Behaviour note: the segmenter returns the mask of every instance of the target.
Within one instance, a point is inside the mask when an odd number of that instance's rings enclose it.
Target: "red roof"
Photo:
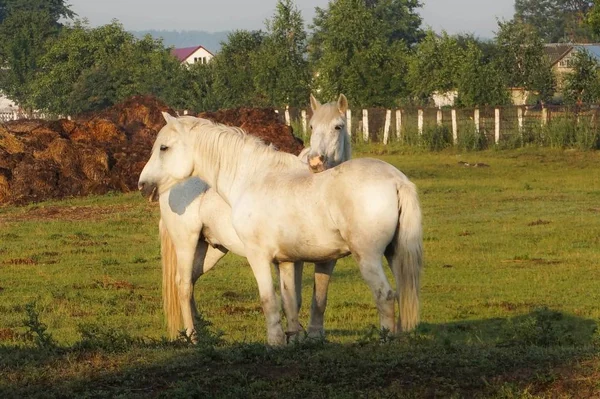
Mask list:
[[[209,53],[209,54],[213,55],[212,53],[202,46],[200,45],[201,46],[190,47],[180,48],[176,48],[171,51],[171,54],[177,58],[182,62],[186,60],[189,56],[199,49],[203,49]]]

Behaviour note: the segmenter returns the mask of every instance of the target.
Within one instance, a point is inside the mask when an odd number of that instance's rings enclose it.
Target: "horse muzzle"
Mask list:
[[[158,201],[159,196],[158,192],[158,188],[156,184],[152,183],[139,182],[138,184],[138,188],[140,191],[143,197],[147,198],[149,202],[153,202]]]
[[[309,167],[312,173],[317,173],[321,172],[327,169],[326,161],[326,157],[323,155],[318,155],[310,156],[309,154],[308,161]]]

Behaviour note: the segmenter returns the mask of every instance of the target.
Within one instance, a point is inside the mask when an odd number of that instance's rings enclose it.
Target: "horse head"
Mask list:
[[[193,159],[192,146],[187,142],[183,127],[184,123],[183,118],[176,118],[163,111],[163,116],[167,123],[159,132],[152,149],[151,155],[140,175],[138,183],[138,187],[144,197],[148,197],[150,201],[156,201],[160,194],[178,182],[192,175],[194,167]]]
[[[310,101],[313,114],[310,120],[311,135],[310,144],[310,150],[308,154],[308,163],[312,172],[319,172],[331,168],[349,159],[350,143],[346,123],[346,112],[348,108],[348,102],[345,96],[341,93],[336,103],[332,102],[322,105],[311,93]]]

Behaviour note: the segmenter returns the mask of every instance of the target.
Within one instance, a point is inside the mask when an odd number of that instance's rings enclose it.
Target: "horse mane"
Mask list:
[[[236,156],[242,153],[249,157],[244,160],[246,166],[259,169],[261,165],[267,164],[267,168],[282,168],[298,165],[298,158],[290,154],[279,151],[272,145],[268,145],[261,139],[248,133],[241,128],[228,126],[205,119],[192,117],[179,117],[183,121],[190,121],[191,125],[189,132],[203,138],[196,140],[196,154],[201,153],[211,163],[222,159],[226,162],[218,162],[221,169],[228,168],[233,169],[237,167],[236,161],[232,161]]]

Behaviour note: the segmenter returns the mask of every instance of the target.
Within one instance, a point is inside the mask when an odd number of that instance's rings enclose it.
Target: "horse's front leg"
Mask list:
[[[197,244],[194,259],[192,275],[192,286],[196,286],[195,285],[200,276],[212,269],[216,264],[227,252],[227,250],[223,250],[210,246],[201,236]],[[195,319],[198,315],[198,313],[193,289],[190,304]]]
[[[186,335],[195,340],[194,333],[194,318],[193,316],[196,311],[193,299],[193,276],[195,257],[197,250],[197,245],[180,245],[177,249],[177,271],[175,279],[179,298],[180,307]]]
[[[308,331],[309,336],[314,337],[320,337],[324,335],[324,315],[327,303],[327,295],[330,278],[336,264],[336,260],[327,262],[315,264],[315,269],[313,295],[312,300],[310,321]]]
[[[270,258],[261,255],[256,251],[248,250],[248,254],[247,258],[253,271],[258,287],[261,303],[266,320],[267,334],[267,341],[269,345],[276,346],[280,346],[285,344],[285,336],[281,324],[280,310],[273,285],[271,270]]]
[[[284,262],[276,265],[276,269],[278,272],[280,283],[281,295],[287,322],[287,331],[286,333],[288,337],[296,336],[303,330],[300,324],[298,315],[300,306],[299,299],[301,296],[301,284],[302,270],[303,262],[292,263],[288,262]]]

